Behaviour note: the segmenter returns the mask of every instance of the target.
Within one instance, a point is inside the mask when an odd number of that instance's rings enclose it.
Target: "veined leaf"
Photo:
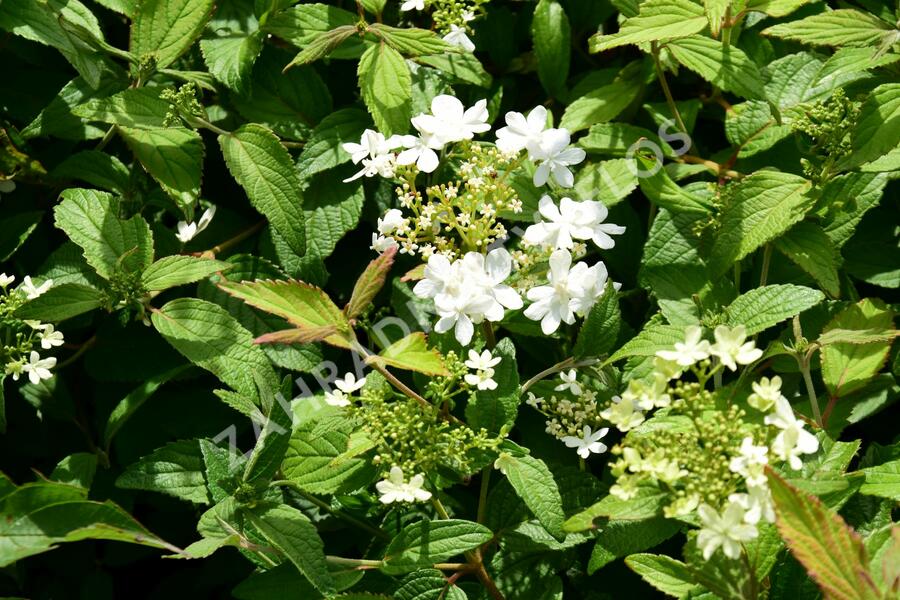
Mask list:
[[[470,399],[465,410],[466,419],[469,425],[476,429],[483,428],[492,434],[510,430],[515,422],[521,396],[515,346],[510,338],[503,338],[492,351],[492,355],[501,359],[494,369],[493,379],[498,386],[492,390],[478,390]]]
[[[518,495],[525,503],[544,528],[557,540],[562,540],[567,536],[562,527],[565,520],[560,492],[551,472],[543,461],[526,454],[515,455],[503,451],[494,466],[503,473]]]
[[[610,364],[624,358],[634,356],[654,356],[658,350],[671,348],[675,342],[684,341],[684,327],[657,323],[650,323],[644,329],[607,359],[603,364]]]
[[[357,33],[356,27],[348,25],[344,26],[340,26],[320,34],[311,40],[302,51],[295,56],[293,60],[284,67],[285,72],[292,67],[299,65],[306,65],[326,57],[347,40]]]
[[[597,527],[593,522],[600,517],[604,517],[615,520],[638,521],[659,516],[666,501],[667,494],[654,486],[639,487],[636,497],[625,500],[612,495],[608,495],[587,509],[570,517],[564,524],[564,530],[568,532],[579,532]]]
[[[165,118],[171,107],[170,103],[160,97],[161,88],[148,88],[144,87],[125,90],[107,98],[95,98],[76,106],[72,110],[73,114],[87,120],[136,128],[147,128],[152,129],[165,127]]]
[[[686,67],[725,91],[729,91],[749,99],[761,98],[764,85],[764,81],[756,64],[739,48],[732,45],[725,47],[722,43],[704,36],[694,35],[669,42],[667,46],[677,60]]]
[[[381,43],[369,47],[360,59],[358,70],[359,87],[366,105],[378,129],[386,135],[406,133],[411,115],[411,104],[412,92],[410,71],[403,57],[393,48],[385,44]]]
[[[142,275],[142,284],[147,291],[160,291],[174,287],[199,281],[221,271],[226,271],[234,266],[232,264],[215,260],[183,255],[174,255],[159,259],[147,268]]]
[[[51,287],[47,292],[21,306],[15,313],[17,318],[57,323],[93,310],[100,307],[104,300],[104,293],[91,286],[74,283],[67,283]]]
[[[299,47],[305,47],[321,34],[343,26],[355,26],[358,20],[357,15],[352,12],[333,6],[321,3],[304,3],[270,14],[262,29]]]
[[[368,27],[368,31],[382,39],[393,48],[402,54],[408,56],[415,56],[459,52],[458,48],[445,41],[433,31],[419,28],[398,28],[378,23],[373,23]]]
[[[397,248],[390,248],[371,261],[365,270],[355,283],[351,297],[344,310],[348,318],[354,318],[365,312],[384,285],[389,272],[393,264]]]
[[[765,286],[753,289],[743,294],[736,299],[725,309],[726,323],[731,326],[744,325],[748,335],[753,335],[796,315],[814,306],[823,300],[824,296],[821,292],[806,287],[788,284]]]
[[[262,49],[264,41],[264,35],[260,30],[245,34],[238,32],[233,35],[201,40],[200,47],[206,64],[211,74],[229,88],[240,92],[247,88],[254,64]]]
[[[142,129],[119,126],[118,131],[146,170],[160,185],[166,193],[182,207],[188,207],[196,204],[200,194],[204,149],[200,134],[190,129],[178,127],[151,129]]]
[[[829,237],[821,227],[811,222],[802,221],[793,227],[785,234],[775,240],[775,247],[796,263],[805,271],[812,276],[831,297],[837,297],[840,292],[840,284],[837,271],[838,267],[838,254]]]
[[[571,47],[571,33],[569,21],[563,6],[556,0],[539,0],[532,21],[532,36],[540,81],[546,91],[552,96],[559,96],[564,90],[570,67]]]
[[[155,56],[156,66],[159,69],[169,66],[190,47],[199,36],[207,22],[211,18],[214,7],[214,0],[142,0],[132,23],[130,51],[139,58],[149,55]]]
[[[849,166],[854,166],[877,159],[898,146],[900,138],[900,83],[888,83],[875,88],[862,105],[857,122],[851,133],[851,141],[853,152],[846,161]]]
[[[423,332],[414,332],[384,349],[380,354],[367,357],[366,361],[419,372],[427,375],[441,376],[449,374],[444,364],[439,350],[428,348],[426,336]]]
[[[611,280],[609,280],[603,294],[591,309],[578,335],[573,353],[575,358],[582,358],[588,356],[599,356],[609,353],[615,345],[617,341],[622,319],[618,301],[618,292],[614,287]]]
[[[348,491],[371,480],[370,460],[366,457],[349,455],[353,423],[339,415],[301,424],[291,435],[282,466],[282,470],[286,478],[305,491],[315,494],[331,494],[341,491]]]
[[[682,562],[664,555],[644,554],[633,554],[625,558],[626,565],[642,577],[645,581],[658,590],[672,597],[681,598],[697,585],[689,568]]]
[[[203,457],[197,440],[184,440],[167,444],[129,466],[117,480],[116,485],[121,488],[154,491],[163,493],[198,504],[209,504],[209,498],[204,473]]]
[[[407,525],[391,542],[385,552],[385,570],[394,573],[411,571],[417,568],[443,562],[450,558],[475,548],[491,540],[493,536],[492,532],[482,525],[469,521],[454,519],[432,521],[423,520]]]
[[[865,476],[865,481],[859,491],[863,494],[877,496],[891,499],[895,501],[900,501],[900,460],[894,460],[877,466],[861,469]]]
[[[761,34],[815,45],[832,46],[877,46],[893,28],[887,23],[868,13],[853,9],[830,10],[798,20],[777,24],[763,30]]]
[[[343,149],[342,144],[349,142],[358,143],[361,135],[370,122],[367,113],[353,107],[336,111],[326,117],[316,126],[299,157],[297,163],[297,168],[302,178],[307,179],[313,175],[339,165],[350,161],[350,155]]]
[[[468,596],[458,587],[449,583],[443,573],[436,569],[420,569],[411,573],[401,581],[400,586],[392,596],[397,600],[467,600]]]
[[[595,124],[610,121],[621,113],[636,98],[643,86],[641,62],[635,61],[624,68],[612,83],[605,85],[593,90],[571,102],[567,107],[560,122],[560,126],[573,132],[588,128]]]
[[[639,14],[624,21],[617,33],[608,35],[596,34],[589,39],[589,48],[591,52],[600,52],[626,44],[636,44],[667,39],[684,37],[698,33],[706,27],[707,19],[702,7],[688,0],[649,0],[641,3]]]
[[[822,365],[822,376],[831,395],[839,397],[849,394],[865,385],[882,367],[890,350],[891,340],[882,340],[864,344],[852,343],[834,343],[824,346],[821,351]],[[893,329],[893,312],[879,300],[865,299],[858,303],[851,305],[836,315],[823,331],[823,336],[835,329],[845,330],[886,331]]]

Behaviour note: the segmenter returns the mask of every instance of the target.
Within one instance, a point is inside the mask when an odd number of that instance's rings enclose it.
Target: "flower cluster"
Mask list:
[[[362,377],[357,379],[353,373],[346,373],[343,378],[339,378],[334,382],[336,389],[327,390],[324,398],[327,404],[334,406],[342,407],[349,406],[352,400],[351,395],[355,392],[363,388],[366,382],[366,377]]]
[[[766,414],[761,419],[748,419],[746,411],[735,404],[723,407],[724,399],[705,385],[716,373],[755,362],[762,354],[746,336],[745,328],[720,326],[714,330],[715,343],[704,340],[701,327],[686,327],[684,340],[656,353],[654,373],[646,380],[632,380],[624,393],[600,415],[628,435],[612,451],[618,458],[611,468],[616,480],[609,493],[626,500],[635,497],[646,486],[668,492],[672,501],[663,509],[667,517],[680,517],[696,511],[701,525],[696,543],[707,560],[720,548],[731,559],[739,558],[742,543],[757,536],[757,523],[775,520],[764,467],[777,462],[797,471],[802,466],[801,455],[817,452],[818,440],[794,414],[789,401],[780,393],[781,378],[764,379],[752,384],[753,392],[747,400],[750,407]],[[663,409],[667,426],[639,428],[653,409]],[[681,381],[682,373],[690,371],[698,381]]]
[[[29,276],[24,277],[22,282],[16,289],[9,289],[15,280],[15,276],[0,273],[0,341],[0,365],[4,365],[0,377],[8,375],[16,382],[25,374],[31,383],[36,385],[43,381],[53,377],[51,370],[56,366],[57,361],[55,357],[42,358],[38,349],[45,351],[61,346],[64,342],[63,333],[56,330],[52,324],[31,320],[21,320],[14,316],[15,311],[27,301],[36,299],[48,291],[53,285],[53,281],[49,279],[38,284]]]
[[[434,8],[432,16],[437,30],[444,34],[443,39],[450,44],[461,48],[468,52],[474,52],[475,46],[469,37],[470,27],[469,23],[475,20],[483,10],[480,6],[490,0],[403,0],[400,11],[424,11],[428,5]]]
[[[570,147],[571,137],[569,131],[563,128],[546,128],[548,114],[544,106],[538,106],[531,111],[527,117],[517,112],[508,112],[505,116],[506,126],[497,130],[497,147],[510,154],[517,154],[526,149],[529,158],[536,164],[533,183],[537,188],[545,185],[551,176],[560,187],[571,188],[574,184],[574,176],[569,167],[583,161],[586,155],[585,151],[579,148]]]
[[[497,383],[493,379],[495,372],[494,368],[501,362],[502,358],[493,356],[489,350],[485,350],[479,354],[476,350],[469,350],[468,359],[464,364],[472,370],[472,373],[468,373],[464,376],[464,380],[467,384],[480,390],[493,390],[497,388]]]

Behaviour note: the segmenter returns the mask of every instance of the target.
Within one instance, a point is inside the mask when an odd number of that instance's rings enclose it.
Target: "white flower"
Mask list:
[[[745,509],[739,504],[731,501],[721,515],[712,507],[705,503],[700,505],[697,510],[702,526],[697,538],[697,545],[702,551],[704,559],[708,560],[720,546],[728,558],[735,559],[739,558],[742,549],[741,543],[755,538],[758,533],[755,526],[744,523]]]
[[[539,143],[530,154],[531,159],[536,161],[537,165],[533,178],[533,184],[537,187],[544,186],[551,175],[558,185],[568,188],[574,186],[574,176],[568,167],[582,162],[586,155],[585,151],[579,148],[569,148],[570,134],[566,129],[550,129],[543,132]]]
[[[378,232],[383,235],[389,235],[405,224],[406,220],[403,216],[402,212],[398,209],[389,209],[382,218],[378,218],[377,223]]]
[[[443,333],[453,329],[454,335],[459,343],[464,346],[470,344],[474,331],[474,323],[480,323],[484,318],[485,314],[493,305],[493,300],[490,296],[483,294],[471,295],[446,295],[435,298],[435,307],[440,317],[435,326],[435,331]]]
[[[349,406],[351,402],[348,396],[340,389],[325,391],[324,399],[326,403],[332,406],[342,407]]]
[[[187,243],[208,227],[216,212],[216,206],[213,205],[207,208],[196,223],[193,222],[189,224],[183,221],[179,221],[176,226],[178,232],[175,237],[183,243]]]
[[[401,5],[400,10],[405,11],[414,10],[421,11],[425,9],[425,4],[424,0],[407,0]]]
[[[445,144],[436,134],[421,131],[419,136],[406,135],[402,137],[402,144],[405,149],[397,157],[396,162],[400,165],[415,164],[420,171],[430,173],[437,169],[439,162],[439,158],[435,150],[441,150]],[[412,124],[417,127],[417,118],[412,118]]]
[[[740,456],[733,457],[729,464],[729,469],[745,478],[748,486],[762,486],[766,484],[766,478],[764,470],[765,465],[768,464],[768,447],[764,445],[760,446],[753,445],[753,439],[748,436],[743,439],[739,450]]]
[[[533,303],[523,312],[526,317],[533,320],[540,320],[543,333],[549,335],[557,330],[561,322],[569,324],[574,323],[575,315],[570,305],[573,294],[573,287],[570,283],[569,278],[572,255],[566,250],[556,250],[550,255],[548,278],[550,285],[534,287],[528,290],[527,297]]]
[[[351,155],[352,163],[357,164],[362,163],[363,168],[355,174],[342,181],[349,182],[362,177],[371,177],[378,175],[385,177],[393,177],[395,160],[393,150],[401,146],[403,137],[399,136],[392,136],[387,139],[379,132],[366,128],[361,137],[359,143],[350,142],[342,144],[342,148]]]
[[[466,374],[464,378],[467,384],[477,387],[480,390],[492,390],[497,388],[497,384],[493,379],[494,371],[493,367],[501,362],[502,357],[493,357],[489,350],[485,350],[480,354],[474,350],[469,350],[468,355],[468,360],[463,364],[476,372]]]
[[[353,373],[346,373],[343,379],[336,379],[335,384],[339,390],[347,394],[351,394],[364,386],[366,382],[366,377],[361,377],[358,381]]]
[[[547,119],[547,111],[544,106],[538,105],[526,117],[521,113],[511,111],[506,113],[505,118],[506,126],[496,130],[496,146],[504,153],[513,154],[527,148],[537,150],[543,132],[546,127]]]
[[[781,396],[774,402],[775,412],[767,415],[764,420],[765,424],[775,426],[781,430],[772,442],[771,450],[779,459],[787,461],[791,469],[798,470],[802,467],[801,454],[812,454],[818,450],[818,440],[814,435],[804,429],[804,423],[795,417],[790,404],[786,398]]]
[[[592,231],[589,225],[591,218],[587,205],[583,202],[576,202],[567,197],[561,198],[559,209],[549,196],[545,195],[539,201],[538,209],[544,220],[528,227],[525,232],[524,239],[529,244],[548,246],[557,249],[571,249],[574,245],[574,239],[590,239]]]
[[[732,493],[728,498],[730,502],[738,504],[746,511],[744,515],[744,522],[754,526],[761,520],[768,522],[774,522],[775,518],[773,502],[771,496],[770,490],[765,486],[753,486],[748,488],[748,493]]]
[[[382,253],[390,249],[399,247],[399,245],[394,238],[373,233],[372,236],[372,242],[369,248],[378,252],[378,253]]]
[[[0,288],[5,290],[10,284],[14,282],[16,276],[12,275],[8,275],[5,273],[0,273]]]
[[[591,207],[591,219],[588,225],[592,230],[591,239],[600,249],[610,249],[614,247],[615,243],[611,236],[624,234],[626,227],[610,223],[603,223],[608,215],[608,209],[602,202],[596,201],[585,201]]]
[[[391,469],[388,477],[376,484],[377,491],[381,494],[380,501],[385,504],[389,504],[397,502],[409,502],[426,501],[431,498],[432,494],[423,488],[424,477],[421,473],[414,476],[407,482],[405,481],[402,469],[395,465]]]
[[[471,108],[465,109],[462,103],[456,97],[448,95],[438,95],[432,101],[431,105],[432,115],[420,114],[411,121],[418,131],[436,135],[441,142],[441,147],[445,144],[470,139],[477,133],[482,133],[489,130],[490,126],[487,122],[489,115],[487,109],[486,100],[482,99],[475,103]]]
[[[452,45],[462,48],[468,52],[474,52],[476,48],[474,44],[468,36],[465,28],[452,23],[450,26],[450,32],[443,36],[443,40]]]
[[[54,326],[51,324],[46,324],[40,327],[41,331],[39,337],[41,341],[41,345],[44,350],[48,350],[54,347],[61,346],[64,342],[64,336],[62,332],[54,330]]]
[[[511,287],[503,283],[511,275],[512,263],[512,257],[506,249],[501,247],[490,251],[486,256],[476,252],[469,252],[462,258],[462,267],[466,274],[466,284],[475,286],[493,299],[492,306],[484,313],[487,319],[494,322],[502,320],[505,308],[516,310],[524,306],[520,295]]]
[[[626,397],[613,396],[613,404],[608,408],[600,412],[600,416],[614,425],[622,432],[626,432],[640,425],[644,420],[644,414],[639,409],[632,398]]]
[[[35,385],[39,384],[41,380],[44,380],[52,378],[51,368],[56,367],[57,359],[53,357],[42,359],[36,351],[31,351],[30,355],[29,362],[22,366],[22,371],[28,373],[30,382]],[[14,379],[18,378],[16,375]]]
[[[719,358],[722,363],[732,371],[736,370],[738,364],[749,364],[762,357],[762,350],[756,348],[753,341],[746,341],[746,330],[743,325],[739,325],[732,329],[724,325],[719,325],[714,331],[716,342],[709,347],[709,353]]]
[[[475,20],[476,16],[472,11],[463,11],[461,14],[462,21],[466,23],[470,22],[474,20]]]
[[[25,293],[28,300],[34,300],[48,291],[53,285],[53,279],[48,279],[38,286],[33,282],[30,276],[25,276],[22,283],[18,289]]]
[[[571,369],[567,372],[560,372],[559,376],[563,383],[557,385],[554,389],[558,391],[570,390],[572,394],[576,395],[576,396],[581,394],[582,390],[581,386],[577,382],[577,373],[575,369]]]
[[[588,268],[585,262],[578,262],[571,270],[569,275],[571,299],[570,306],[577,316],[586,316],[599,298],[603,295],[606,289],[608,274],[605,264],[601,261]],[[621,283],[613,282],[613,288],[618,291],[621,287]]]
[[[780,376],[775,376],[770,379],[766,377],[762,377],[758,382],[752,382],[753,393],[748,398],[748,404],[756,409],[764,412],[770,410],[774,404],[782,395],[780,390],[782,382]]]
[[[682,367],[690,366],[709,357],[710,349],[710,345],[708,341],[701,339],[702,335],[702,328],[698,326],[689,326],[685,328],[685,341],[674,343],[675,350],[661,350],[656,352],[656,356],[664,360],[673,362]]]
[[[568,436],[563,437],[562,440],[568,448],[576,448],[578,454],[582,459],[586,459],[593,453],[599,454],[605,452],[609,448],[599,440],[609,432],[608,428],[602,428],[592,433],[590,426],[585,425],[582,433],[582,437]]]

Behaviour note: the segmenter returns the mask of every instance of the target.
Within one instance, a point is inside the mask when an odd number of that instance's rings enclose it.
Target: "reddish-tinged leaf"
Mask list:
[[[322,341],[338,332],[336,326],[329,326],[288,329],[268,333],[258,337],[254,341],[255,344],[303,344]]]
[[[363,313],[384,285],[387,275],[393,264],[397,249],[395,246],[383,252],[380,256],[371,261],[354,286],[351,298],[344,310],[348,318],[353,318]]]

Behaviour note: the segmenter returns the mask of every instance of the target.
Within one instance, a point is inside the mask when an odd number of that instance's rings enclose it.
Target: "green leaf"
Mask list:
[[[739,146],[739,157],[751,156],[769,149],[777,143],[790,135],[791,129],[787,124],[776,124],[769,103],[759,100],[750,100],[732,105],[732,109],[725,114],[725,132],[728,139],[733,145]]]
[[[573,354],[577,360],[589,356],[600,356],[609,353],[615,345],[618,337],[622,322],[622,318],[618,300],[618,293],[609,279],[603,294],[591,309],[578,335]]]
[[[360,59],[358,70],[359,85],[363,99],[378,129],[387,136],[404,133],[408,130],[411,113],[412,85],[410,72],[405,60],[397,51],[382,42],[369,47]]]
[[[706,27],[707,19],[702,8],[689,0],[647,0],[641,4],[639,14],[624,21],[616,34],[605,34],[597,33],[589,39],[589,52],[600,52],[627,44],[637,44],[667,39],[684,37],[698,33]]]
[[[249,33],[236,32],[229,36],[222,36],[211,39],[201,40],[200,45],[204,60],[211,74],[228,88],[241,92],[246,90],[249,84],[253,66],[262,49],[264,41],[264,34],[260,30]]]
[[[863,494],[877,496],[891,499],[895,501],[900,501],[900,460],[895,460],[873,467],[869,467],[861,470],[865,475],[865,481],[858,491]]]
[[[459,588],[449,582],[442,572],[436,569],[421,569],[411,573],[402,580],[399,587],[393,594],[394,600],[467,600],[468,596]]]
[[[328,570],[322,541],[315,527],[300,510],[286,505],[276,505],[265,503],[244,512],[250,521],[270,543],[274,547],[285,555],[310,582],[321,592],[328,594],[335,592],[335,582]]]
[[[494,390],[477,390],[470,399],[465,410],[466,422],[475,429],[483,428],[491,434],[509,431],[515,422],[521,395],[516,357],[516,348],[510,338],[503,338],[492,351],[492,356],[502,358],[494,368],[493,380],[498,384]]]
[[[232,264],[220,261],[184,255],[174,255],[159,259],[147,268],[142,275],[142,284],[148,292],[161,291],[174,287],[199,281],[221,271],[225,271],[232,268]]]
[[[204,466],[199,444],[197,440],[184,440],[169,443],[129,466],[117,480],[116,485],[121,488],[160,492],[198,504],[209,504],[209,500],[204,473]]]
[[[503,452],[495,463],[495,467],[502,471],[518,495],[525,503],[544,528],[557,540],[563,540],[566,535],[562,528],[565,519],[559,490],[551,472],[543,461],[526,454],[514,455]]]
[[[199,199],[204,155],[204,146],[200,134],[195,131],[180,127],[174,127],[163,129],[141,129],[119,126],[118,131],[147,172],[158,182],[165,192],[183,208],[195,205]]]
[[[365,481],[371,477],[369,458],[352,455],[349,449],[354,428],[353,423],[342,417],[336,416],[304,423],[292,433],[282,466],[283,475],[299,488],[314,494],[331,494],[341,491],[350,491],[357,486],[360,481]]]
[[[667,501],[668,495],[654,486],[639,487],[637,494],[632,498],[625,500],[612,495],[605,496],[601,500],[585,510],[569,518],[564,525],[564,530],[568,532],[578,532],[596,528],[594,521],[601,517],[615,520],[632,521],[639,521],[656,517],[660,515],[663,507]]]
[[[349,108],[339,110],[327,116],[316,126],[304,147],[297,161],[297,169],[304,180],[318,173],[350,161],[350,155],[343,149],[342,144],[350,142],[358,143],[363,132],[369,124],[369,118],[367,114],[359,109]]]
[[[356,27],[348,25],[346,26],[340,26],[320,34],[310,41],[308,45],[285,67],[285,71],[297,65],[305,65],[314,62],[323,58],[330,54],[352,36],[358,33]]]
[[[273,388],[277,387],[279,382],[266,356],[258,346],[254,345],[252,335],[221,307],[212,303],[192,298],[180,298],[170,302],[152,313],[152,324],[172,346],[193,363],[211,372],[246,398],[259,399],[255,376],[260,376]]]
[[[821,227],[808,221],[800,221],[785,234],[775,240],[775,247],[811,275],[830,296],[837,297],[840,293],[840,284],[837,270],[839,265],[838,254],[829,237]]]
[[[128,85],[127,79],[119,75],[106,72],[94,89],[83,77],[77,77],[65,85],[49,103],[20,134],[26,139],[51,135],[62,139],[79,140],[103,138],[108,128],[96,126],[74,116],[71,111],[76,106],[92,98],[105,97],[120,91]],[[3,6],[9,6],[8,2]]]
[[[0,262],[6,262],[24,244],[40,223],[45,213],[41,211],[32,211],[13,215],[0,221]]]
[[[87,120],[115,125],[120,125],[132,128],[157,129],[165,127],[166,114],[172,109],[170,103],[160,97],[162,88],[148,88],[144,87],[125,90],[109,97],[91,99],[84,103],[76,106],[72,110],[72,114]]]
[[[383,569],[390,573],[400,573],[414,570],[418,567],[427,566],[445,561],[450,558],[464,553],[490,541],[493,537],[492,532],[484,526],[474,522],[456,519],[447,519],[434,521],[424,520],[406,525],[391,542],[385,551],[385,565]]]
[[[774,17],[783,17],[793,12],[802,6],[811,3],[818,1],[816,0],[749,0],[747,3],[747,9],[762,12]]]
[[[855,166],[875,160],[898,146],[900,138],[900,83],[888,83],[875,88],[866,99],[860,110],[859,116],[851,133],[851,143],[853,151],[844,166]]]
[[[105,299],[102,291],[90,286],[73,283],[68,283],[54,286],[40,296],[29,301],[16,310],[15,314],[18,318],[57,323],[93,310],[100,307]]]
[[[723,273],[734,263],[766,243],[778,237],[802,219],[807,211],[812,207],[813,200],[808,193],[811,188],[810,182],[796,175],[774,171],[759,171],[740,181],[722,212],[720,219],[721,224],[710,255],[709,265],[715,275]]]
[[[390,248],[371,261],[362,274],[357,280],[352,291],[351,298],[344,310],[348,318],[352,319],[364,313],[372,306],[372,302],[383,287],[389,272],[394,262],[396,248]]]
[[[705,199],[684,189],[676,184],[671,178],[665,168],[661,168],[655,155],[651,157],[641,154],[636,154],[637,166],[641,175],[639,182],[641,190],[652,202],[674,214],[710,215],[711,209],[709,205]]]
[[[294,6],[271,14],[262,27],[265,31],[292,43],[300,48],[309,44],[321,34],[343,26],[355,26],[359,17],[354,13],[337,7],[321,3],[311,3]]]
[[[314,286],[301,282],[292,280],[284,281],[262,281],[237,283],[223,282],[219,285],[220,289],[256,308],[281,317],[297,327],[304,329],[313,329],[332,326],[342,333],[349,330],[349,324],[345,315],[331,300],[324,291]],[[342,335],[337,334],[327,337],[326,341],[340,347],[348,347],[348,343]]]
[[[415,57],[417,62],[436,68],[455,79],[460,83],[470,84],[485,88],[489,88],[492,84],[493,79],[475,55],[470,52],[451,54],[447,53],[435,55]]]
[[[116,406],[108,417],[104,432],[103,443],[108,452],[111,445],[112,439],[130,417],[164,384],[174,379],[191,368],[191,365],[180,365],[161,374],[150,377],[139,386],[126,395]]]
[[[367,357],[367,361],[408,370],[416,371],[427,375],[438,376],[445,376],[449,374],[444,364],[443,359],[439,351],[433,348],[428,348],[426,336],[423,332],[414,332],[385,348],[379,355]]]
[[[597,88],[580,97],[567,106],[559,126],[573,132],[588,128],[597,123],[609,121],[617,116],[636,99],[643,86],[641,74],[641,64],[638,60],[623,69],[612,83]]]
[[[684,342],[684,327],[650,322],[639,333],[607,359],[603,364],[610,364],[624,358],[634,356],[654,356],[658,350],[667,349],[673,346],[675,342]]]
[[[770,469],[768,476],[776,513],[778,529],[793,554],[825,593],[826,597],[868,600],[875,600],[881,596],[867,572],[868,562],[865,548],[858,534],[849,527],[840,516],[826,508],[818,498],[803,493],[788,484]]]
[[[121,195],[125,195],[130,186],[130,170],[116,157],[101,151],[86,150],[72,155],[67,158],[52,170],[51,177],[57,180],[64,180],[75,179],[85,181],[104,190]],[[0,250],[0,257],[4,256]]]
[[[887,179],[886,174],[863,173],[853,172],[831,179],[822,189],[820,201],[834,207],[823,223],[823,229],[836,249],[840,249],[852,237],[864,215],[880,201]]]
[[[853,9],[830,10],[798,20],[776,24],[762,31],[761,34],[814,45],[829,46],[878,46],[893,29],[891,25],[866,12]]]
[[[743,294],[733,301],[725,310],[725,323],[731,326],[744,325],[748,335],[754,335],[802,312],[820,303],[825,297],[820,291],[805,287],[789,284],[779,284],[755,288]]]
[[[86,453],[77,453],[68,456],[58,463],[51,474],[50,479],[57,482],[78,486],[85,489],[90,489],[92,483],[96,472],[98,458],[96,454]]]
[[[644,554],[633,554],[625,558],[625,564],[639,575],[650,585],[667,595],[678,598],[684,597],[692,589],[696,586],[692,573],[684,563],[664,555]]]
[[[302,198],[300,181],[289,153],[272,132],[263,126],[251,123],[244,125],[231,134],[218,137],[228,169],[245,191],[252,205],[269,220],[275,230],[279,233],[298,256],[302,256],[306,249],[304,217],[301,207]]]
[[[458,48],[445,41],[433,31],[416,28],[398,28],[378,23],[373,23],[368,26],[368,31],[380,38],[394,49],[406,56],[416,56],[434,54],[460,52]]]
[[[291,261],[279,252],[282,263],[292,273],[305,273],[311,264],[319,263],[331,255],[340,239],[358,225],[365,199],[365,195],[361,180],[351,183],[342,183],[343,176],[338,169],[313,178],[305,191],[306,205],[304,209],[307,232],[307,253],[300,261]]]
[[[164,68],[170,65],[190,47],[199,36],[213,12],[215,0],[142,0],[131,25],[130,51],[139,58],[150,55],[154,57],[158,69]]]
[[[733,45],[725,46],[720,42],[700,35],[694,35],[670,42],[666,46],[678,62],[723,90],[731,92],[748,99],[762,98],[764,80],[756,64],[739,48]]]
[[[531,29],[535,56],[537,63],[538,76],[545,90],[552,96],[557,97],[564,92],[570,66],[571,48],[571,32],[568,18],[562,5],[556,0],[539,0],[534,13]]]
[[[283,380],[280,391],[268,389],[265,381],[258,381],[262,407],[268,413],[244,472],[243,481],[255,486],[262,482],[269,482],[279,469],[288,446],[294,416],[290,403],[293,381],[291,377],[287,377]]]
[[[56,226],[64,231],[70,239],[82,248],[85,258],[102,278],[111,279],[120,268],[126,272],[142,272],[152,261],[154,252],[152,235],[148,224],[139,214],[122,221],[118,216],[120,212],[120,203],[109,194],[89,189],[70,188],[61,193],[62,202],[54,208]]]
[[[862,343],[834,343],[824,346],[821,351],[822,367],[822,377],[832,397],[845,396],[861,388],[882,368],[890,350],[891,340]],[[863,299],[858,303],[849,306],[835,316],[824,328],[823,336],[836,329],[844,330],[885,331],[893,329],[893,313],[882,301],[875,299]]]

